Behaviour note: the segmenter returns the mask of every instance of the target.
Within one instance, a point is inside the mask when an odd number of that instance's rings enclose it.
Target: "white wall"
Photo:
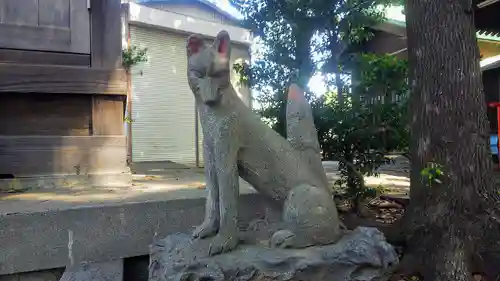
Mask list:
[[[189,33],[196,33],[204,35],[208,37],[214,37],[222,30],[226,30],[229,34],[232,40],[232,41],[249,46],[252,44],[253,38],[250,31],[246,29],[232,25],[224,24],[195,17],[152,8],[133,3],[129,3],[129,22],[141,25],[148,25],[178,32]]]
[[[222,24],[231,25],[231,20],[224,15],[206,7],[202,5],[182,4],[174,3],[176,4],[155,4],[154,3],[148,4],[148,6],[170,12],[174,13],[179,14],[190,16],[194,18]]]

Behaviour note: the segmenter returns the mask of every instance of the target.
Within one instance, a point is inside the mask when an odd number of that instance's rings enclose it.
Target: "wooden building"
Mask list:
[[[5,181],[21,180],[22,188],[31,188],[30,183],[42,187],[64,183],[76,184],[81,183],[98,185],[115,184],[127,184],[131,178],[126,162],[126,142],[123,128],[124,106],[126,95],[126,76],[121,64],[121,37],[120,0],[0,0],[0,176],[2,183],[0,189],[5,188]]]

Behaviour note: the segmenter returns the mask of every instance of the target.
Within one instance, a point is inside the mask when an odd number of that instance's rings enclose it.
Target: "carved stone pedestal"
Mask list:
[[[316,281],[332,280],[339,281],[373,281],[385,275],[392,266],[398,264],[398,258],[392,246],[386,242],[383,234],[374,228],[358,227],[333,245],[318,246],[301,249],[273,249],[266,246],[266,241],[257,238],[250,244],[243,244],[231,252],[211,257],[207,255],[211,239],[193,240],[187,234],[176,234],[170,235],[152,245],[151,250],[149,281],[176,281],[187,280],[200,281],[204,280],[217,281],[261,281],[265,280]]]

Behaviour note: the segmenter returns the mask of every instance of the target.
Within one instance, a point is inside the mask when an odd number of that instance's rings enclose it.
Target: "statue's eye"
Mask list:
[[[189,70],[194,74],[194,76],[198,78],[202,78],[203,76],[201,71],[194,69]]]

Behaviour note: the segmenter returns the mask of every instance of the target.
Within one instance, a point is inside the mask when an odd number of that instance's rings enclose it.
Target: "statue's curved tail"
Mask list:
[[[278,231],[273,234],[270,241],[270,246],[284,248],[302,248],[315,245],[324,245],[336,242],[340,237],[342,233],[340,229],[338,213],[335,204],[327,190],[306,184],[302,184],[293,188],[290,192],[284,204],[283,215],[283,219],[287,226],[286,228]]]
[[[321,162],[321,152],[316,129],[311,108],[305,97],[304,92],[297,84],[294,83],[290,85],[288,92],[286,112],[287,139],[295,149],[301,153],[301,156],[308,160],[307,162],[311,167],[313,171],[317,171],[318,177],[320,177],[326,188],[328,185],[328,181]]]

